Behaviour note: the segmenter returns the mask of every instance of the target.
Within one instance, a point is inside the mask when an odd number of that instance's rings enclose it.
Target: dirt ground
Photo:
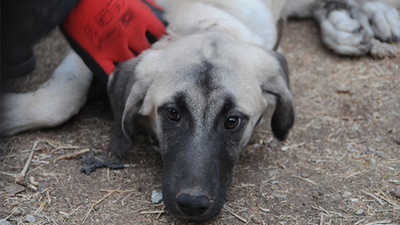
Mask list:
[[[285,27],[281,44],[284,53],[289,63],[291,74],[291,88],[295,97],[296,109],[296,123],[288,140],[284,143],[273,140],[268,121],[256,130],[235,169],[234,181],[230,189],[225,207],[217,217],[205,224],[369,224],[400,224],[400,55],[393,59],[375,60],[369,57],[353,58],[337,56],[322,47],[318,30],[311,21],[291,21]],[[151,203],[151,191],[161,189],[163,164],[160,156],[154,149],[154,142],[144,133],[123,161],[128,166],[122,170],[99,169],[88,176],[80,171],[80,157],[57,160],[61,156],[85,149],[103,150],[109,140],[112,117],[106,101],[91,101],[80,113],[67,123],[57,128],[28,132],[1,140],[0,171],[0,190],[15,184],[15,175],[21,172],[32,148],[36,150],[26,176],[26,189],[11,197],[8,191],[0,191],[0,219],[6,219],[12,224],[23,224],[28,214],[33,216],[37,224],[187,224],[185,220],[179,219],[164,209],[164,205]],[[39,65],[34,74],[41,74],[40,79],[30,75],[29,80],[34,83],[46,77],[60,61],[65,50],[65,41],[58,39],[60,35],[55,33],[36,47]]]

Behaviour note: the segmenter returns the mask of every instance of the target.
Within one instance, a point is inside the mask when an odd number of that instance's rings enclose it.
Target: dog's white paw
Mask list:
[[[375,37],[382,41],[389,42],[394,42],[400,40],[400,17],[398,12],[395,8],[388,5],[382,2],[367,2],[361,6],[361,12],[368,18],[369,24],[371,27],[366,29],[372,29]]]
[[[364,28],[359,20],[354,18],[350,15],[350,11],[341,9],[343,10],[335,10],[330,12],[325,19],[322,20],[320,25],[321,29],[323,42],[331,49],[335,52],[339,54],[346,55],[364,55],[370,51],[371,45],[371,36],[368,31]]]

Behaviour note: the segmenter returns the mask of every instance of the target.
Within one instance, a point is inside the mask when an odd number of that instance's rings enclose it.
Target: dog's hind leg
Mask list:
[[[400,37],[400,19],[399,14],[394,7],[381,2],[375,1],[370,2],[347,0],[327,0],[324,2],[320,2],[314,11],[314,17],[320,25],[323,40],[324,44],[338,54],[349,55],[364,55],[368,53],[375,57],[381,58],[386,56],[391,57],[395,56],[397,51],[396,47],[380,42],[376,39],[386,42],[398,41]]]
[[[78,112],[86,102],[86,98],[91,82],[93,76],[91,72],[76,53],[71,50],[63,61],[53,73],[52,77],[46,82],[41,85],[37,90],[33,92],[16,94],[12,93],[3,94],[1,98],[1,116],[0,135],[12,135],[23,131],[56,126],[65,122]]]
[[[343,55],[357,55],[355,56],[370,54],[374,57],[396,56],[396,49],[385,43],[381,43],[373,38],[388,42],[396,41],[400,39],[400,18],[398,12],[394,7],[400,7],[400,0],[394,0],[375,1],[365,0],[326,0],[322,1],[316,0],[289,0],[282,12],[282,17],[298,17],[302,18],[309,17],[314,18],[320,27],[323,43],[334,52]]]

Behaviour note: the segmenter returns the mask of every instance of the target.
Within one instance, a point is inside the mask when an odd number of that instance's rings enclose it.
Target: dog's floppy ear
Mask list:
[[[109,144],[109,150],[114,153],[120,155],[128,150],[135,134],[136,126],[135,115],[137,115],[142,103],[148,88],[148,85],[143,85],[139,86],[137,67],[142,57],[139,57],[120,63],[111,75],[108,84],[108,93],[114,118],[110,143]]]
[[[273,69],[269,68],[267,74],[263,78],[261,85],[262,90],[264,93],[272,95],[276,97],[276,104],[274,112],[271,121],[271,126],[274,136],[280,140],[285,140],[288,134],[294,123],[295,114],[294,107],[294,103],[292,94],[289,88],[289,79],[288,68],[286,60],[282,54],[275,52],[271,52],[277,61],[278,67]]]

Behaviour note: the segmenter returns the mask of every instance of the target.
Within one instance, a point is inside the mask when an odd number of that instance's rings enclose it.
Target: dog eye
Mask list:
[[[166,114],[169,119],[173,121],[178,121],[180,119],[180,115],[178,111],[176,109],[172,108],[167,108],[166,110]]]
[[[237,127],[240,123],[241,122],[241,118],[240,117],[232,116],[233,117],[229,117],[225,122],[225,129],[233,129]]]

